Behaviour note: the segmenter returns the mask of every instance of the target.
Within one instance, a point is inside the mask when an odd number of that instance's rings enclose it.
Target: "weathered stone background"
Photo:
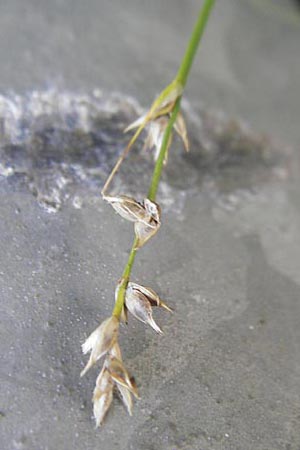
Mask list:
[[[92,369],[84,379],[78,378],[85,361],[80,346],[85,338],[112,309],[115,285],[122,271],[132,240],[132,227],[120,219],[98,195],[107,174],[126,140],[122,130],[174,75],[201,2],[193,0],[136,1],[14,0],[0,2],[0,228],[1,358],[0,439],[2,450],[91,450],[98,449],[159,450],[300,450],[300,212],[299,149],[300,135],[300,11],[296,1],[225,0],[217,4],[191,75],[184,105],[192,146],[191,153],[185,156],[179,142],[174,144],[158,197],[163,209],[163,225],[157,236],[139,252],[133,275],[135,281],[152,286],[176,310],[174,315],[156,311],[156,319],[166,332],[162,338],[133,319],[122,329],[120,341],[126,364],[137,380],[141,396],[130,419],[117,397],[101,431],[93,429],[91,397],[97,371]],[[150,154],[141,153],[142,144],[133,151],[113,186],[116,192],[128,192],[142,198],[147,189],[153,165]]]

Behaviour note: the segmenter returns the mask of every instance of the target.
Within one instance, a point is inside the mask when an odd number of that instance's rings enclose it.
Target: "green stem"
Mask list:
[[[125,294],[131,271],[135,258],[137,250],[138,241],[138,237],[135,237],[129,256],[125,267],[122,276],[121,282],[119,288],[117,297],[114,308],[112,314],[118,318],[120,318],[124,304]]]
[[[176,101],[169,120],[168,124],[164,133],[163,139],[159,155],[155,165],[150,186],[148,193],[148,197],[151,201],[155,201],[155,200],[163,166],[168,145],[170,135],[172,131],[172,128],[176,119],[178,113],[180,109],[180,105],[181,97],[179,97]]]
[[[156,195],[166,153],[168,146],[169,137],[171,133],[173,125],[175,121],[180,108],[180,102],[181,98],[179,97],[176,102],[166,129],[164,135],[158,159],[157,159],[153,173],[152,179],[149,190],[148,197],[151,201],[155,201]],[[122,279],[119,288],[117,297],[114,308],[112,314],[118,318],[120,318],[124,304],[125,294],[131,271],[135,258],[137,250],[138,241],[138,237],[135,237],[127,262],[122,275]]]
[[[190,39],[184,56],[178,71],[176,78],[177,81],[181,83],[183,87],[186,85],[187,80],[197,49],[205,28],[208,18],[216,0],[205,0],[203,6],[200,11],[197,21],[195,25]]]
[[[186,51],[178,72],[175,81],[180,83],[184,87],[188,78],[189,73],[201,38],[211,10],[214,4],[215,0],[205,0],[194,28]],[[149,190],[148,197],[151,201],[155,201],[164,161],[168,146],[169,138],[178,113],[180,109],[181,95],[176,101],[167,126],[164,135],[159,155],[155,165]],[[118,294],[112,314],[119,319],[123,309],[126,290],[135,258],[137,250],[138,239],[135,237],[126,265],[124,269],[121,282],[119,286]]]

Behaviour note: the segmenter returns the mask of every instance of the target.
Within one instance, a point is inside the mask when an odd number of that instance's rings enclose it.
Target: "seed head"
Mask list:
[[[137,249],[138,248],[142,247],[151,237],[155,235],[160,227],[161,223],[160,219],[161,213],[160,206],[156,203],[151,201],[150,199],[146,198],[143,203],[145,210],[145,216],[144,220],[135,222],[134,228],[136,236],[138,239]]]
[[[134,391],[136,395],[137,393],[137,388],[134,381],[134,378],[128,374],[128,371],[127,374],[127,378],[126,376],[127,382],[129,377],[130,386],[130,390],[129,387],[119,383],[116,383],[117,388],[120,394],[122,400],[130,416],[131,414],[132,416],[132,411],[133,405],[131,392]],[[110,352],[111,357],[117,359],[117,360],[122,362],[122,357],[120,348],[117,342],[116,343],[112,348]],[[109,360],[108,362],[108,368],[109,366]]]
[[[161,306],[170,311],[170,308],[163,302],[160,299],[156,293],[150,289],[139,285],[135,283],[129,282],[127,288],[125,296],[125,302],[128,309],[132,315],[142,322],[149,324],[158,334],[163,332],[153,319],[152,312],[152,305]]]
[[[122,195],[117,196],[102,196],[115,210],[115,211],[125,219],[130,221],[135,222],[139,220],[143,220],[145,215],[145,209],[143,205],[132,198],[128,196]]]
[[[109,202],[116,211],[124,218],[134,223],[135,234],[138,239],[137,249],[145,244],[158,230],[160,226],[160,208],[158,204],[146,198],[142,204],[130,197],[123,195],[118,196],[103,196],[104,199]]]
[[[155,306],[161,307],[165,309],[170,312],[173,312],[172,308],[169,307],[165,302],[161,300],[157,293],[151,289],[152,288],[142,286],[132,282],[128,283],[133,289],[138,290],[146,296],[152,307]]]
[[[90,335],[82,346],[82,350],[84,354],[91,352],[89,360],[87,364],[81,373],[81,377],[105,354],[108,352],[115,343],[117,339],[119,324],[119,320],[114,316],[112,316],[107,319],[95,330]]]
[[[138,132],[135,134],[138,136],[145,126],[150,122],[160,117],[172,112],[176,101],[182,94],[183,87],[178,81],[174,80],[169,86],[161,92],[159,96],[155,99],[147,113],[139,118],[131,124],[125,129],[125,132],[129,131],[133,129],[138,128]]]
[[[107,360],[106,364],[109,372],[113,381],[119,385],[120,385],[127,389],[137,398],[139,398],[138,393],[136,387],[132,384],[130,375],[129,374],[122,361],[117,358],[113,356],[110,356]]]
[[[167,89],[167,92],[163,91],[157,99],[153,103],[149,111],[136,120],[125,129],[126,132],[137,128],[137,131],[132,140],[131,145],[133,144],[138,136],[145,127],[149,130],[145,141],[144,148],[147,149],[155,148],[154,160],[156,161],[159,155],[162,145],[164,134],[169,122],[170,117],[177,99],[182,93],[182,87],[180,84],[172,83]],[[177,134],[181,137],[186,151],[189,151],[189,141],[188,141],[186,125],[182,115],[179,111],[177,115],[176,120],[173,126]],[[171,133],[168,141],[164,163],[166,164],[168,157],[168,152],[172,142],[172,135]]]
[[[151,122],[148,127],[148,134],[145,141],[144,146],[144,150],[155,148],[154,158],[155,162],[157,160],[160,152],[164,136],[165,131],[167,127],[169,120],[167,116],[162,116]],[[164,163],[166,165],[168,157],[168,152],[172,142],[172,134],[170,134],[167,146]]]
[[[113,381],[108,371],[105,366],[104,366],[99,375],[96,381],[96,384],[93,395],[93,410],[96,423],[96,429],[101,424],[111,404],[113,396]]]

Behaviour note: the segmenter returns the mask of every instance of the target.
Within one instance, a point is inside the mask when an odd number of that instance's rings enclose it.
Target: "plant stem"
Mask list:
[[[121,283],[120,283],[117,297],[113,311],[112,315],[117,316],[115,317],[120,318],[122,311],[124,303],[125,294],[130,275],[131,271],[135,258],[137,250],[138,241],[138,237],[135,237],[129,256],[125,267],[122,276]]]
[[[169,137],[171,133],[173,125],[175,121],[180,108],[180,103],[181,97],[179,97],[176,102],[166,129],[164,135],[160,152],[154,168],[152,179],[149,190],[148,197],[151,201],[155,201],[156,195],[161,174],[163,168],[163,164],[168,146]],[[121,283],[120,283],[117,297],[114,308],[112,314],[118,318],[120,318],[124,304],[125,294],[131,271],[135,258],[137,250],[138,239],[139,238],[135,237],[127,262],[123,272]]]
[[[184,87],[186,84],[193,61],[200,41],[211,10],[214,4],[215,0],[205,0],[195,25],[186,51],[176,77],[174,81],[179,83]],[[179,96],[176,101],[173,109],[171,113],[169,121],[165,131],[159,155],[155,165],[149,190],[148,197],[151,201],[155,201],[158,187],[163,167],[165,156],[168,146],[169,138],[178,113],[180,109],[181,96]],[[137,250],[138,239],[135,237],[126,265],[124,269],[115,304],[112,314],[119,319],[123,309],[126,290],[135,258]]]
[[[163,139],[159,155],[154,168],[151,184],[148,193],[148,197],[151,201],[155,201],[156,196],[158,187],[165,158],[165,156],[168,146],[169,138],[172,131],[172,128],[176,119],[178,113],[180,109],[180,105],[181,97],[178,97],[175,104],[169,120],[168,124],[164,133]]]
[[[175,79],[181,83],[184,89],[186,84],[189,73],[202,36],[208,19],[212,8],[214,6],[215,0],[205,0],[203,6],[200,11],[197,21],[195,25],[184,56]]]

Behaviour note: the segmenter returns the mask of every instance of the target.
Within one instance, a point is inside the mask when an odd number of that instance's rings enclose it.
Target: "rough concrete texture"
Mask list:
[[[158,196],[163,209],[163,225],[157,235],[138,253],[132,280],[152,287],[176,310],[173,315],[157,310],[155,317],[166,333],[161,337],[133,319],[121,331],[120,343],[126,365],[136,378],[142,399],[136,402],[131,419],[116,395],[102,430],[93,429],[91,397],[98,369],[92,369],[82,380],[78,376],[86,360],[79,347],[87,335],[111,312],[115,288],[132,242],[132,228],[101,200],[99,192],[108,172],[126,140],[121,130],[173,75],[199,4],[195,1],[138,2],[130,0],[125,8],[121,2],[71,1],[40,2],[11,0],[0,5],[1,70],[0,226],[1,360],[0,426],[1,450],[63,450],[125,449],[132,450],[300,450],[300,258],[299,143],[300,60],[299,55],[300,17],[292,1],[283,10],[279,1],[271,0],[266,2],[225,0],[217,5],[187,92],[193,100],[184,104],[191,141],[191,154],[184,155],[179,142],[173,146]],[[147,189],[153,164],[151,154],[143,152],[139,143],[117,178],[113,190],[142,198]],[[254,132],[241,121],[228,118],[238,114],[264,133]],[[201,104],[202,99],[219,110],[210,112]],[[123,94],[109,94],[111,89],[119,89]]]

